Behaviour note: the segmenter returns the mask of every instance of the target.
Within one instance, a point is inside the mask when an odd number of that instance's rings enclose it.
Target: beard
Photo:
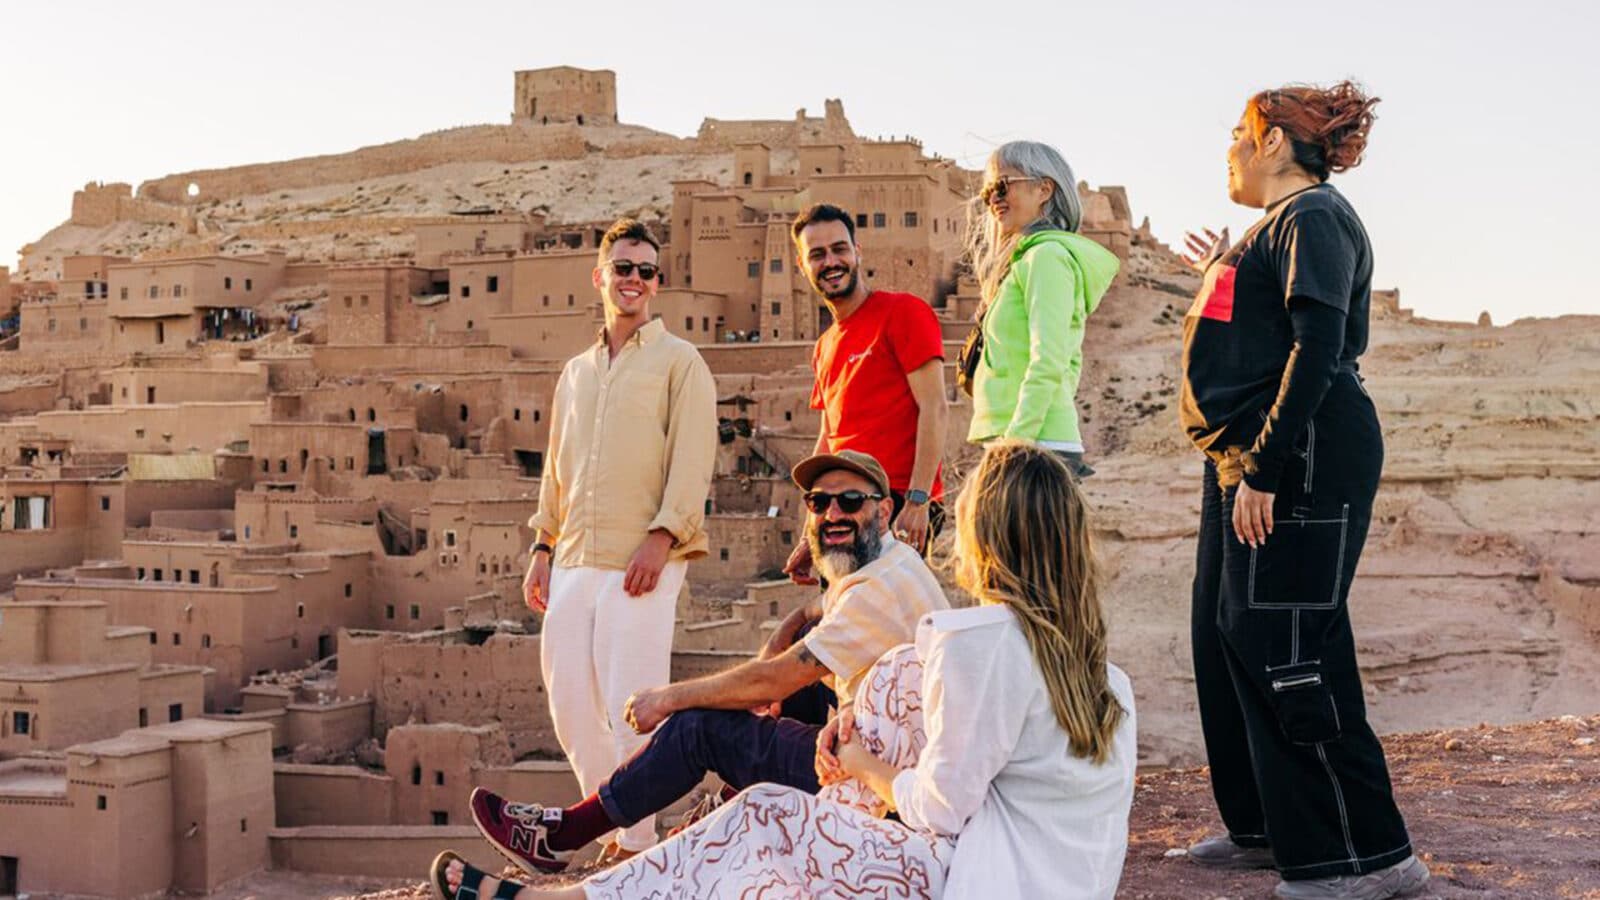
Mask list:
[[[835,300],[852,295],[856,290],[859,278],[858,270],[853,267],[846,270],[847,276],[840,284],[839,288],[831,289],[825,286],[825,277],[843,267],[834,266],[811,277],[811,282],[815,291],[828,300]]]
[[[819,574],[830,583],[836,583],[878,558],[882,549],[882,531],[876,519],[864,526],[852,523],[856,532],[854,540],[849,545],[829,546],[823,544],[820,533],[826,523],[819,520],[807,534],[807,540],[811,550],[813,563]]]

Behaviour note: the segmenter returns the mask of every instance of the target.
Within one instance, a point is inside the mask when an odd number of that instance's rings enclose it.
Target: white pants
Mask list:
[[[541,665],[555,731],[585,797],[596,792],[600,783],[647,741],[626,725],[623,716],[626,700],[638,690],[667,684],[670,679],[670,658],[677,597],[686,575],[686,561],[667,562],[652,593],[637,597],[628,596],[623,589],[624,571],[582,567],[552,569],[548,605],[541,634]],[[620,834],[620,844],[629,851],[645,850],[656,843],[655,818],[646,818]]]

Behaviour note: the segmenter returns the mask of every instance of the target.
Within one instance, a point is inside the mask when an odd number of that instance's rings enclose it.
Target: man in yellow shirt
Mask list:
[[[589,794],[646,740],[624,722],[624,706],[632,693],[668,682],[676,600],[685,578],[686,560],[705,555],[704,511],[716,453],[715,382],[694,345],[668,333],[648,308],[659,287],[658,241],[642,223],[626,218],[610,227],[601,242],[592,281],[604,300],[605,326],[594,344],[566,363],[555,390],[538,510],[528,524],[538,532],[522,588],[529,608],[546,613],[541,636],[541,664],[556,734],[584,792]],[[653,817],[622,831],[617,844],[635,853],[656,842]]]

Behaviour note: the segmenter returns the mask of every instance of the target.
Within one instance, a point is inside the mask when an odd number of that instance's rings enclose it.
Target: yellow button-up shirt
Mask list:
[[[623,570],[650,530],[663,528],[673,536],[672,560],[705,556],[709,544],[704,529],[704,511],[714,467],[717,442],[715,383],[707,365],[693,345],[667,332],[659,320],[652,320],[635,331],[613,361],[604,338],[566,363],[555,390],[549,439],[540,486],[539,510],[527,524],[555,536],[553,564]]]

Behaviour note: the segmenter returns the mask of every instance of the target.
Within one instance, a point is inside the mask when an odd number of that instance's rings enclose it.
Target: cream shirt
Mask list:
[[[1110,665],[1109,687],[1127,712],[1114,736],[1110,758],[1101,765],[1071,755],[1067,734],[1057,724],[1040,671],[1018,622],[1007,606],[991,605],[935,613],[922,620],[915,643],[924,665],[923,700],[928,741],[915,768],[901,772],[892,783],[895,803],[903,822],[914,828],[958,837],[943,895],[951,900],[1048,897],[1056,900],[1113,898],[1125,859],[1137,753],[1133,693],[1127,675]]]
[[[675,538],[670,559],[696,558],[708,552],[703,513],[715,462],[717,434],[715,383],[705,362],[693,345],[667,332],[658,319],[639,327],[612,361],[603,334],[594,346],[567,362],[556,387],[537,512],[527,524],[555,536],[555,566],[624,569],[649,530],[663,527]]]
[[[914,639],[920,618],[933,611],[948,609],[948,600],[926,561],[908,545],[885,534],[878,558],[830,586],[823,600],[823,614],[817,625],[803,639],[807,649],[829,670],[841,710],[850,703],[859,684],[869,668],[887,651]]]

